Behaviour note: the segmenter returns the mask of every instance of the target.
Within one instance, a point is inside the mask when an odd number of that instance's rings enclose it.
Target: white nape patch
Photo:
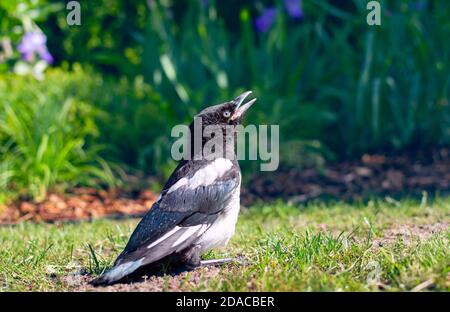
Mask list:
[[[188,185],[189,189],[194,189],[200,186],[207,186],[211,184],[218,178],[224,175],[234,164],[228,159],[224,158],[217,158],[211,163],[204,167],[200,169],[190,178],[182,178],[169,188],[168,193],[172,192],[183,186]]]
[[[120,266],[115,267],[111,270],[105,274],[105,278],[106,278],[111,281],[119,280],[120,279],[129,274],[133,272],[140,267],[144,259],[145,258],[141,258],[141,259],[134,261],[124,263],[119,265]]]
[[[154,241],[154,242],[147,246],[148,249],[153,247],[160,243],[175,233],[181,229],[182,229],[182,227],[176,226],[174,228],[165,234],[161,237]]]
[[[187,226],[185,231],[172,245],[172,247],[174,247],[181,244],[182,243],[186,240],[199,229],[199,234],[203,233],[203,228],[207,226],[206,224],[201,224],[197,225],[188,227]]]

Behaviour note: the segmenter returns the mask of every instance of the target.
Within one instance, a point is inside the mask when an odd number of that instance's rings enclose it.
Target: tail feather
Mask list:
[[[152,264],[173,254],[180,252],[190,246],[208,229],[209,225],[207,224],[197,224],[199,225],[187,226],[176,226],[171,230],[160,237],[148,245],[129,253],[125,250],[117,259],[113,267],[98,278],[92,281],[91,284],[96,286],[112,284],[119,281],[128,275],[132,273],[142,266]]]
[[[120,264],[115,266],[111,269],[106,272],[99,277],[89,283],[94,286],[109,285],[114,283],[120,280],[126,276],[137,270],[142,264],[144,258],[141,259]]]

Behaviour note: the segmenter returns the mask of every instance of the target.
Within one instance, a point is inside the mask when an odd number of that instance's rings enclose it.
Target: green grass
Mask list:
[[[188,290],[236,291],[254,290],[281,291],[365,291],[378,290],[395,291],[410,290],[424,282],[429,282],[428,290],[450,291],[449,272],[450,255],[449,242],[450,198],[438,198],[430,202],[407,200],[379,199],[366,204],[324,203],[320,202],[298,207],[289,206],[281,203],[270,206],[253,207],[242,212],[234,238],[226,248],[211,252],[205,257],[240,256],[250,263],[245,266],[230,265],[222,268],[216,277],[200,276],[199,282],[182,284],[181,289]],[[126,243],[130,234],[138,220],[134,219],[118,221],[102,219],[91,222],[64,224],[40,224],[24,223],[0,228],[0,289],[4,291],[38,291],[73,290],[73,286],[67,283],[65,277],[75,272],[83,272],[96,275],[110,265]],[[395,236],[408,226],[422,236]],[[434,224],[445,224],[442,231],[427,234],[429,227]],[[173,277],[163,275],[165,280]]]

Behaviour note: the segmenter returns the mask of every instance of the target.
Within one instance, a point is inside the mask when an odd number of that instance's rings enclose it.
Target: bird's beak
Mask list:
[[[247,91],[240,95],[235,99],[232,101],[234,102],[236,106],[234,110],[234,112],[230,119],[233,120],[241,118],[244,114],[252,105],[256,100],[256,98],[251,100],[246,103],[242,105],[242,104],[247,96],[253,92],[251,91]]]

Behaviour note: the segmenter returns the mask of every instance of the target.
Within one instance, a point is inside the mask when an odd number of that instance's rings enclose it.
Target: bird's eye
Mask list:
[[[230,111],[225,111],[223,114],[224,117],[226,118],[230,117],[231,114]]]

